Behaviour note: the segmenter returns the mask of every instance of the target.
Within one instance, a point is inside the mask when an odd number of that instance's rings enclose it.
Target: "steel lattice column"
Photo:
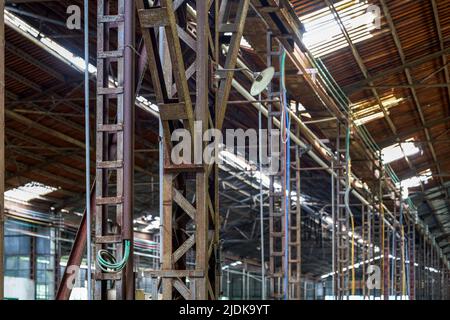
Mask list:
[[[301,192],[301,148],[297,145],[291,147],[293,156],[293,160],[289,169],[291,173],[290,176],[290,198],[287,203],[292,202],[289,208],[289,241],[288,246],[289,250],[288,255],[289,271],[289,300],[300,300],[302,295],[301,284],[301,266],[302,262],[301,255],[301,196],[300,198]],[[300,138],[301,131],[299,126],[295,125],[295,133],[298,138]],[[299,117],[299,103],[296,103],[296,113]]]
[[[134,129],[134,98],[135,94],[134,83],[134,1],[116,0],[99,0],[97,16],[98,27],[97,48],[97,105],[96,184],[96,192],[95,243],[96,252],[103,249],[114,250],[117,261],[121,261],[126,241],[130,242],[130,253],[124,270],[103,272],[96,262],[95,283],[95,298],[105,300],[109,299],[128,300],[134,299],[133,238]],[[115,180],[115,188],[110,185],[112,180]],[[111,297],[110,292],[115,292]]]
[[[270,172],[269,177],[270,181],[269,190],[269,263],[270,297],[273,299],[282,299],[288,295],[288,289],[285,284],[285,280],[288,276],[286,273],[286,247],[289,245],[286,242],[286,210],[286,170],[285,166],[286,160],[285,144],[282,137],[283,133],[279,134],[275,133],[275,122],[283,123],[282,113],[280,104],[269,102],[267,106],[268,111],[267,126],[269,149],[268,153],[271,160],[271,167],[278,169]],[[280,61],[282,47],[272,33],[268,31],[266,37],[266,46],[267,66],[271,67],[275,65],[275,61]],[[280,97],[281,85],[281,79],[279,78],[270,83],[267,90],[267,97],[270,100]],[[280,151],[277,151],[279,145]],[[278,190],[277,185],[280,186]]]
[[[411,221],[410,220],[409,229],[409,268],[410,290],[410,300],[416,300],[416,274],[415,270],[416,270],[415,266],[416,260],[416,223],[415,219]]]
[[[344,144],[348,124],[343,124],[337,121],[336,142],[336,159],[333,167],[337,175],[334,181],[335,185],[334,188],[335,192],[334,203],[335,220],[333,224],[336,228],[335,236],[336,248],[335,263],[336,267],[335,288],[335,295],[338,300],[342,300],[349,296],[351,284],[350,268],[350,251],[351,241],[347,231],[350,230],[350,213],[345,204],[345,194],[350,185],[349,176],[350,164],[345,155],[346,152],[345,143]],[[345,181],[345,186],[342,185],[342,181]]]
[[[136,3],[154,89],[163,127],[164,142],[163,215],[163,256],[161,272],[153,272],[162,279],[163,299],[217,299],[220,291],[219,284],[220,271],[219,240],[218,165],[203,162],[202,137],[204,132],[213,126],[220,130],[222,126],[229,96],[244,26],[250,0],[235,1],[237,8],[234,22],[229,21],[227,1],[195,1],[195,11],[183,1],[163,0],[151,6],[144,0]],[[193,158],[187,159],[181,154],[178,158],[171,155],[174,147],[171,137],[175,129],[186,129],[191,135],[191,146],[195,145]],[[219,33],[231,32],[230,40],[224,66],[224,76],[215,82],[211,70],[217,71],[221,45],[219,41]],[[164,69],[160,58],[156,36],[161,27],[165,29],[163,43],[167,43],[167,53],[164,57]],[[196,57],[195,62],[186,68],[181,43]],[[195,86],[195,103],[191,97],[190,86]],[[188,259],[195,267],[188,268]],[[168,73],[167,66],[174,71]]]

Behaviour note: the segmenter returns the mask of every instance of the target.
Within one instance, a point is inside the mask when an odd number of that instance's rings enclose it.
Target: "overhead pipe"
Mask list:
[[[329,157],[329,152],[320,145],[319,140],[311,131],[311,130],[304,125],[296,115],[289,111],[294,120],[299,124],[302,130],[305,128],[304,132],[309,132],[306,136],[309,142],[312,144],[313,148],[326,158],[332,161],[334,157]],[[240,83],[233,79],[232,86],[258,110],[266,117],[268,117],[268,110],[249,93]],[[310,149],[307,153],[315,162],[330,174],[337,178],[337,174],[318,156]],[[308,146],[293,133],[289,132],[290,137],[294,143],[303,148],[306,149]],[[364,205],[371,206],[369,202],[359,193],[354,189],[352,189],[352,194],[360,200]],[[276,127],[280,128],[281,124],[278,119],[272,119]],[[388,220],[384,218],[385,223],[392,229],[395,229]],[[391,212],[386,207],[386,211],[393,217]],[[352,184],[355,184],[356,179],[353,178]],[[342,180],[341,180],[341,185],[346,183]],[[371,191],[365,188],[367,192]]]
[[[301,120],[292,110],[288,110],[290,115],[300,127],[302,131],[313,148],[326,159],[331,162],[336,159],[331,150],[324,145],[320,140]],[[233,87],[258,109],[260,108],[264,109],[261,103],[254,98],[248,91],[235,80],[233,80]],[[356,182],[360,180],[352,175],[351,178],[352,194],[360,200],[363,204],[373,208],[373,206],[361,195],[353,188],[361,188]],[[336,177],[338,175],[316,155],[311,151],[307,152],[315,162],[324,168],[328,172]],[[237,65],[244,70],[248,71],[244,73],[252,80],[250,70],[241,59],[238,58]],[[290,136],[294,142],[303,148],[307,146],[290,131]],[[383,207],[386,213],[394,220],[394,225],[397,220],[389,209],[383,204]],[[385,223],[393,230],[396,228],[385,218],[384,219]],[[278,120],[274,119],[275,125],[280,128],[280,124]],[[365,191],[371,193],[371,192],[367,187],[363,186]],[[268,111],[262,113],[268,118]],[[345,185],[345,181],[341,180],[341,184]]]
[[[86,236],[87,258],[87,264],[88,268],[87,275],[87,299],[92,301],[92,278],[91,237],[91,214],[90,175],[90,101],[89,97],[90,93],[89,72],[89,0],[84,0],[84,58],[85,66],[84,75],[85,107],[85,189],[86,213],[87,227]]]

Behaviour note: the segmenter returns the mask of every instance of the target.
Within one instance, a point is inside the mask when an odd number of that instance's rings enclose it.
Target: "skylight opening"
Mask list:
[[[5,10],[5,22],[19,29],[30,36],[39,41],[47,47],[52,50],[66,60],[70,62],[73,66],[77,68],[81,71],[84,71],[84,59],[75,55],[71,52],[51,39],[46,36],[36,29],[21,19],[11,13],[7,10]],[[89,63],[89,72],[93,74],[96,72],[96,67]]]
[[[31,182],[22,186],[9,190],[5,192],[5,198],[12,201],[25,202],[29,202],[34,199],[44,196],[58,190],[57,188],[45,185],[41,183],[37,182]]]
[[[321,57],[338,50],[347,47],[348,43],[345,38],[338,23],[330,9],[327,7],[315,12],[299,17],[305,28],[306,32],[303,37],[303,41],[306,46],[315,57]],[[377,18],[376,14],[370,10],[370,6],[367,1],[349,0],[342,0],[334,5],[353,43],[358,43],[373,37],[372,31],[377,28],[376,22]]]
[[[57,58],[81,72],[85,72],[85,63],[84,58],[76,55],[30,25],[26,22],[5,9],[5,23],[10,27],[16,30],[36,43],[42,46],[50,53]],[[154,104],[142,96],[138,96],[136,103],[140,108],[152,113],[159,113],[159,108]],[[97,68],[90,63],[88,69],[91,74],[95,75],[97,72]],[[117,86],[117,83],[111,76],[109,80],[111,88]]]
[[[352,105],[351,108],[354,121],[357,126],[363,125],[378,119],[384,118],[384,113],[381,109],[378,103],[371,100],[366,100]],[[390,109],[399,105],[405,98],[398,98],[392,94],[388,95],[388,96],[381,98],[381,103],[383,107],[388,114]]]
[[[306,107],[305,109],[304,105],[299,102],[298,103],[298,111],[301,115],[302,116],[310,119],[312,118],[311,114],[307,112]],[[297,102],[292,100],[290,103],[290,108],[292,112],[297,113]]]
[[[402,190],[402,195],[404,199],[408,198],[409,194],[409,189],[421,186],[422,184],[426,184],[433,178],[431,169],[427,169],[427,170],[420,172],[418,176],[412,177],[401,181],[398,185],[396,186],[401,188]]]
[[[409,157],[418,154],[421,150],[414,143],[414,138],[407,140],[407,142],[399,144],[398,143],[385,148],[382,151],[382,160],[384,164],[388,164],[403,158],[406,156]]]

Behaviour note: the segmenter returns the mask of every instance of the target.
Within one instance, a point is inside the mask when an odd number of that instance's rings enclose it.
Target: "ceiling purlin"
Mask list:
[[[430,132],[426,125],[426,122],[422,107],[417,94],[415,86],[410,88],[412,94],[415,107],[417,112],[419,116],[420,122],[424,132],[427,140],[427,144],[431,154],[432,158],[432,165],[429,165],[435,167],[437,171],[439,181],[442,187],[444,185],[444,181],[440,164],[438,161],[436,153]],[[406,64],[406,57],[399,37],[393,20],[388,7],[385,2],[385,0],[380,0],[381,5],[395,44],[402,63],[402,64]],[[409,86],[414,83],[410,68],[405,68],[404,71]],[[436,215],[436,219],[441,229],[446,230],[440,218]],[[444,188],[445,195],[447,200],[449,199],[449,195],[448,190]],[[435,212],[434,207],[431,202],[430,205],[433,209],[434,214]],[[422,185],[422,190],[424,191],[423,183]],[[445,73],[448,77],[448,72]],[[436,15],[433,16],[437,19]],[[440,27],[437,28],[440,30]]]

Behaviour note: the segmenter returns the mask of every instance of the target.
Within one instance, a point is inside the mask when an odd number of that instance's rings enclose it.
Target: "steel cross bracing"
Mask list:
[[[195,133],[202,135],[206,130],[213,127],[220,130],[223,124],[246,18],[249,6],[249,0],[233,1],[190,1],[189,7],[185,1],[162,0],[149,5],[147,1],[138,0],[137,4],[140,23],[148,57],[148,62],[163,128],[164,139],[163,218],[162,270],[154,273],[162,279],[163,299],[218,299],[220,292],[219,284],[220,270],[218,179],[218,165],[204,164],[202,160],[193,162],[176,161],[171,157],[173,146],[171,139],[172,132],[178,128],[183,128],[191,132],[192,144],[203,144],[197,140]],[[197,57],[187,69],[182,49],[188,49]],[[162,42],[165,48],[160,47],[156,38],[160,31],[164,29]],[[224,44],[229,48],[225,59],[221,49]],[[192,257],[193,268],[187,265],[188,255]],[[225,60],[222,72],[218,72],[221,60]],[[234,4],[237,8],[234,15],[229,14]],[[192,99],[190,89],[195,89],[195,100]],[[230,37],[224,35],[231,33]]]
[[[267,127],[269,147],[268,153],[272,168],[279,169],[269,173],[270,182],[269,191],[269,256],[270,299],[281,299],[286,297],[287,289],[285,285],[286,271],[286,235],[286,188],[287,184],[286,177],[286,170],[285,166],[286,160],[285,144],[282,137],[283,133],[275,135],[273,129],[275,129],[274,120],[278,120],[281,124],[283,123],[281,105],[269,102],[267,106],[268,112],[268,120]],[[267,45],[266,50],[268,67],[274,66],[281,61],[282,48],[271,32],[267,32]],[[279,76],[269,84],[267,91],[267,96],[270,101],[281,97],[281,80]],[[275,151],[279,145],[279,152]]]
[[[97,133],[96,154],[96,181],[95,252],[105,249],[113,251],[117,261],[122,261],[125,241],[130,241],[131,252],[125,268],[117,272],[108,272],[102,271],[97,261],[95,272],[95,299],[110,300],[134,299],[133,244],[133,180],[134,162],[133,157],[134,151],[134,98],[133,69],[134,64],[132,51],[134,35],[134,8],[133,1],[117,0],[98,0],[97,5],[97,28],[97,118],[96,129]]]

